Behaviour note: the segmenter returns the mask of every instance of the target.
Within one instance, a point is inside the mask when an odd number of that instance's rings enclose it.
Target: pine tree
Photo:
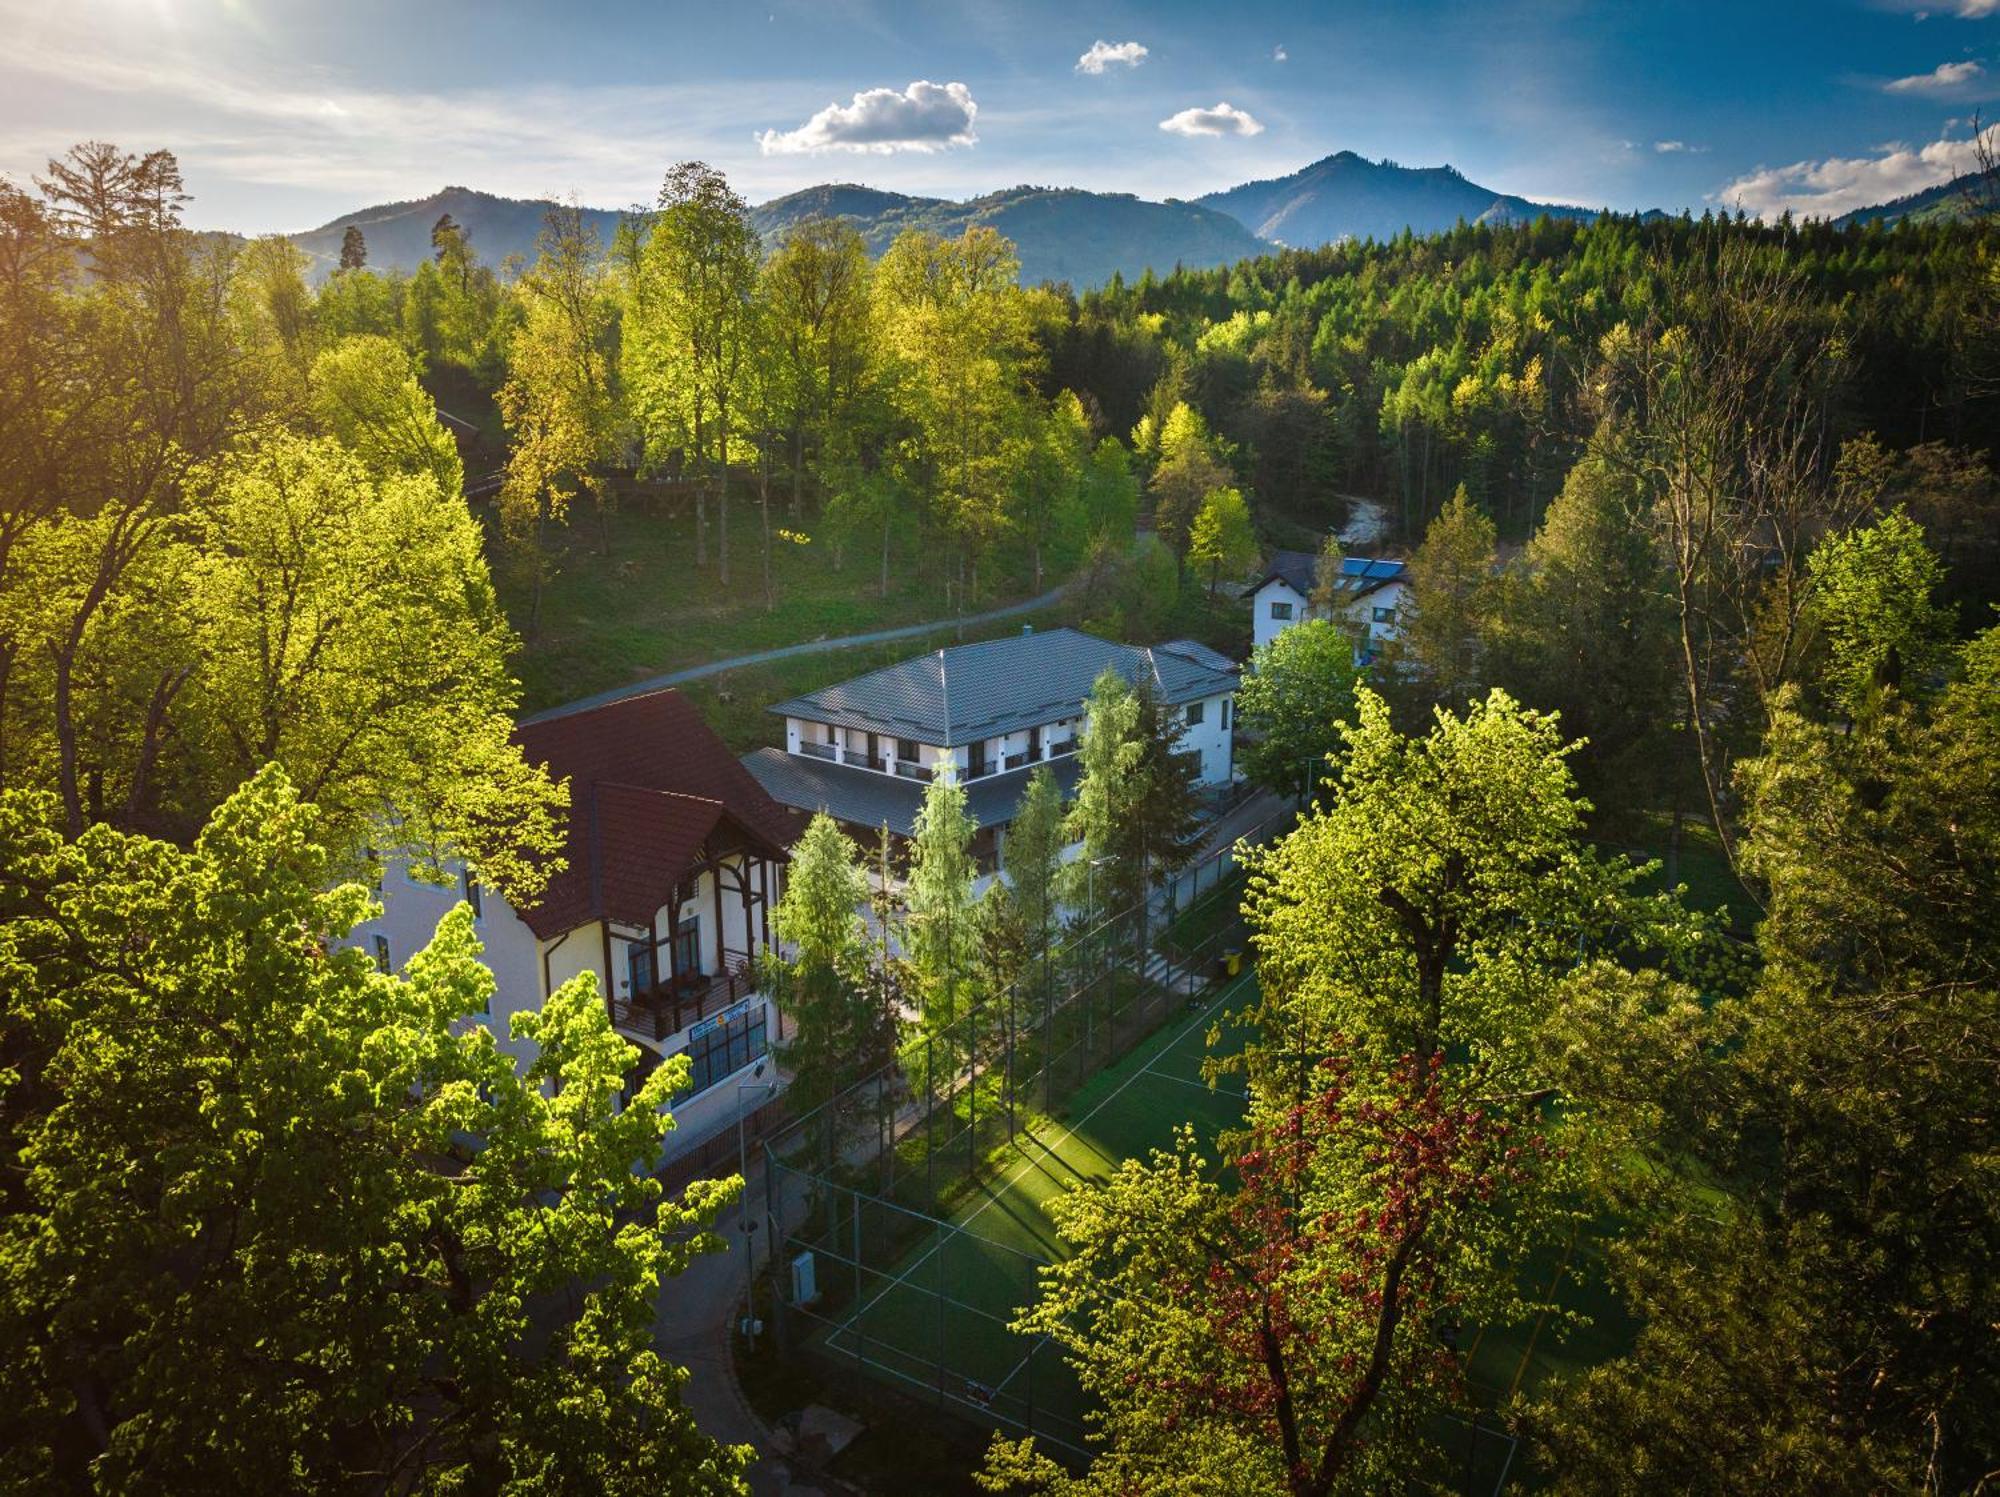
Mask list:
[[[359,270],[366,266],[367,252],[364,234],[359,226],[351,224],[344,229],[339,257],[338,268],[343,271]]]

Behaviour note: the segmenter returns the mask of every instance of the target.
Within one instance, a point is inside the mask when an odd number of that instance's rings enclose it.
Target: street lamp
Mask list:
[[[739,1175],[743,1183],[743,1196],[738,1200],[745,1245],[746,1291],[744,1328],[749,1351],[755,1351],[757,1326],[754,1302],[754,1235],[756,1224],[748,1208],[748,1187],[746,1117],[743,1099],[746,1091],[762,1091],[767,1097],[779,1089],[776,1081],[760,1081],[768,1062],[759,1060],[751,1079],[737,1083],[738,1110]]]

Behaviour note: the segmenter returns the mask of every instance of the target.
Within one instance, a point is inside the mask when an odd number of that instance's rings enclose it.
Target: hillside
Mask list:
[[[1226,215],[1182,201],[1150,202],[1130,195],[1023,186],[964,201],[911,197],[848,184],[809,188],[754,208],[753,220],[767,239],[779,236],[791,223],[816,214],[836,214],[852,220],[877,255],[904,229],[914,228],[950,236],[975,223],[992,227],[1015,243],[1021,256],[1023,282],[1066,281],[1079,288],[1103,285],[1116,272],[1134,279],[1149,267],[1164,275],[1178,265],[1202,269],[1265,253],[1268,247]]]
[[[1591,221],[1599,211],[1570,205],[1538,203],[1478,186],[1451,167],[1406,168],[1387,161],[1373,162],[1344,150],[1284,177],[1248,183],[1201,197],[1196,202],[1230,215],[1260,237],[1303,249],[1349,238],[1388,241],[1407,228],[1419,235],[1446,231],[1462,220],[1468,223],[1524,221],[1543,216]]]
[[[484,263],[499,267],[510,254],[530,258],[549,201],[510,199],[454,185],[420,200],[373,206],[343,216],[315,229],[291,236],[311,260],[311,276],[316,281],[336,267],[346,227],[359,225],[365,238],[370,269],[410,271],[432,255],[431,230],[441,215],[449,213],[467,232],[475,252]],[[589,208],[582,210],[607,246],[621,216],[617,211]]]
[[[1916,223],[1961,221],[1971,215],[1971,200],[2000,200],[2000,185],[1981,181],[1972,174],[1884,203],[1853,210],[1833,221],[1836,227],[1844,228],[1879,223],[1886,226],[1907,220]]]

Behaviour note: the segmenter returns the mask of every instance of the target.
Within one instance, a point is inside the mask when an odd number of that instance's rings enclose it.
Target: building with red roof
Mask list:
[[[511,1014],[537,1008],[554,988],[584,973],[593,974],[617,1029],[641,1048],[643,1073],[670,1055],[687,1055],[693,1080],[673,1106],[679,1127],[669,1140],[678,1153],[735,1120],[736,1089],[723,1084],[759,1060],[781,1035],[782,1019],[759,988],[760,959],[771,947],[770,917],[790,847],[804,823],[773,799],[679,692],[664,689],[578,710],[560,710],[525,721],[515,734],[526,758],[569,787],[570,812],[560,860],[534,904],[517,909],[462,869],[456,887],[438,887],[393,864],[384,875],[381,916],[354,933],[386,967],[403,961],[428,942],[440,917],[462,898],[471,902],[498,989],[487,1022],[505,1047],[520,1055],[526,1045],[508,1037]]]

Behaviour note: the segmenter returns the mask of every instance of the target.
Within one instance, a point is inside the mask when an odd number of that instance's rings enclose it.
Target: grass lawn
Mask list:
[[[695,568],[691,506],[647,504],[634,500],[610,515],[607,555],[594,510],[579,504],[567,529],[552,528],[555,574],[544,587],[539,625],[517,660],[525,711],[537,710],[659,673],[761,649],[915,623],[950,612],[939,572],[902,562],[892,567],[890,595],[880,596],[871,556],[852,557],[837,571],[822,540],[775,543],[773,563],[775,606],[767,609],[762,591],[759,526],[754,506],[737,501],[731,513],[732,583],[723,587],[714,566]],[[526,637],[530,601],[527,589],[510,579],[496,551],[495,568],[503,607]],[[1003,605],[1031,593],[1021,589],[973,601],[968,612]],[[915,642],[903,642],[891,658],[903,658]]]
[[[1683,819],[1676,881],[1686,887],[1686,902],[1690,907],[1711,912],[1727,909],[1731,929],[1747,935],[1757,915],[1757,907],[1731,869],[1712,824],[1690,813]],[[1641,886],[1655,890],[1667,887],[1666,859],[1671,830],[1669,818],[1663,813],[1651,813],[1633,828],[1632,840],[1606,844],[1608,850],[1621,851],[1638,860],[1659,860],[1663,867]]]

